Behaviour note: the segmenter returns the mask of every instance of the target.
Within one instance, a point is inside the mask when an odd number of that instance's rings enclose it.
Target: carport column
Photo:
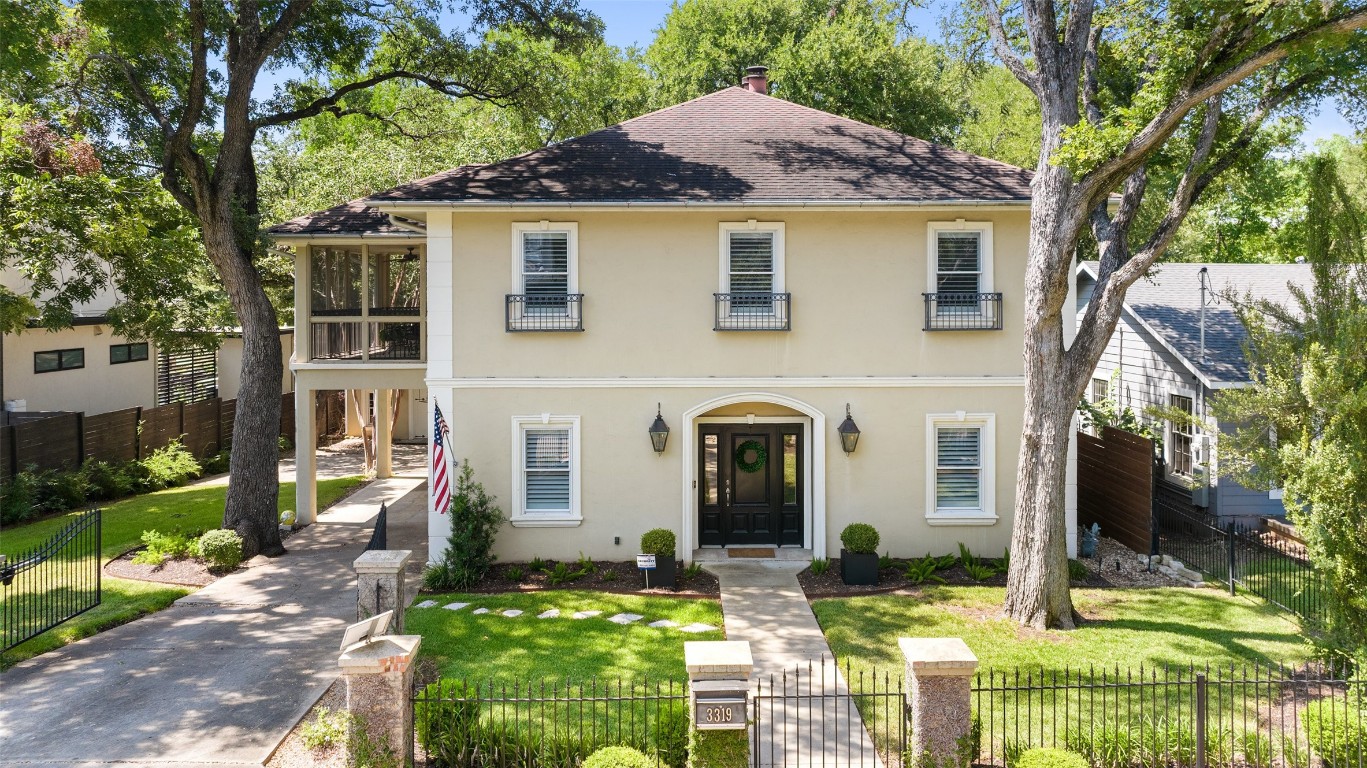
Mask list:
[[[911,711],[911,753],[913,765],[964,766],[977,758],[977,747],[972,737],[971,680],[979,661],[961,638],[899,638],[899,644],[906,661],[905,675],[908,704]]]
[[[295,501],[296,523],[302,525],[312,524],[316,519],[317,501],[316,474],[316,421],[315,390],[299,388],[297,382],[294,396],[295,418],[295,460],[296,474]]]
[[[393,389],[377,389],[375,401],[376,421],[376,478],[387,478],[392,476],[392,430],[391,411],[393,395]]]
[[[405,766],[412,765],[413,713],[411,699],[413,668],[421,641],[421,636],[390,635],[348,648],[339,657],[339,665],[345,678],[347,711],[352,717],[347,748],[350,756],[357,754],[358,742],[363,739],[369,742],[373,754],[392,753]]]
[[[411,550],[371,550],[363,553],[354,563],[357,579],[357,620],[359,621],[389,610],[394,612],[392,625],[394,633],[402,633],[404,629],[405,587],[405,567],[412,554]]]
[[[688,768],[746,768],[749,764],[748,714],[749,680],[754,665],[749,642],[740,641],[685,641],[685,662],[689,680],[689,711]]]

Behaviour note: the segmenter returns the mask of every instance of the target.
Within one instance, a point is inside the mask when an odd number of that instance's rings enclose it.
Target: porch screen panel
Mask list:
[[[977,294],[980,290],[981,262],[980,253],[981,235],[977,232],[938,232],[937,237],[937,274],[936,289],[937,293]]]
[[[524,450],[525,506],[527,512],[570,512],[570,433],[568,429],[529,429],[524,432]]]
[[[528,298],[527,311],[546,310],[566,311],[567,306],[565,299],[569,292],[569,234],[565,232],[524,232],[522,236],[522,266],[523,292]]]
[[[348,316],[361,314],[361,251],[330,247],[313,247],[310,251],[310,313],[316,316]]]
[[[729,232],[728,251],[729,290],[732,295],[731,303],[732,313],[771,314],[774,308],[771,295],[774,291],[774,232]],[[759,294],[748,297],[743,294]]]
[[[942,509],[981,509],[981,429],[977,427],[938,427],[936,433],[936,506]]]

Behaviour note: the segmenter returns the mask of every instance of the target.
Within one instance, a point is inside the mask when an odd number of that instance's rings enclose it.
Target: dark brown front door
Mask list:
[[[699,528],[700,545],[728,545],[803,546],[803,507],[802,424],[730,425],[699,426],[699,466],[698,483],[700,519]]]

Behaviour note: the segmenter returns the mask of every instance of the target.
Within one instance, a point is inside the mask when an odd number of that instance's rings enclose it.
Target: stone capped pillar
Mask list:
[[[404,629],[405,589],[405,567],[412,554],[412,550],[372,550],[363,553],[354,563],[357,579],[357,621],[362,620],[391,609],[394,613],[391,625],[393,633],[402,633]]]
[[[750,760],[748,729],[748,705],[730,705],[730,713],[740,727],[732,728],[709,728],[706,723],[696,722],[700,711],[706,711],[708,700],[721,701],[723,696],[728,701],[738,700],[749,703],[749,681],[753,668],[753,660],[749,643],[742,641],[685,641],[685,662],[690,686],[689,711],[688,768],[748,768]]]
[[[414,665],[422,638],[418,636],[388,635],[347,648],[337,659],[345,680],[347,709],[352,718],[348,743],[349,756],[355,753],[357,740],[364,738],[369,741],[374,751],[381,754],[387,751],[399,760],[399,765],[408,766],[413,762],[412,737],[414,725],[411,698]]]
[[[966,766],[977,758],[977,745],[972,743],[971,681],[978,664],[977,658],[961,638],[899,638],[899,644],[905,659],[906,694],[911,712],[911,741],[910,748],[913,764],[924,762],[940,765]]]

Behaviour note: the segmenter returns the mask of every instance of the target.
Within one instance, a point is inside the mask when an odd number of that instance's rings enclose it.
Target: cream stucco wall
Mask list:
[[[240,389],[243,340],[239,337],[228,337],[223,339],[217,354],[218,380],[219,396],[223,399],[235,399]],[[289,365],[294,349],[294,332],[284,330],[280,335],[281,355],[285,368],[281,383],[281,394],[294,390],[294,377]]]
[[[127,339],[114,334],[106,325],[84,325],[58,331],[34,329],[3,336],[3,396],[5,400],[25,399],[27,411],[81,411],[93,414],[134,407],[155,407],[155,349],[149,349],[149,360],[110,365],[109,350],[110,345],[128,343]],[[85,368],[34,374],[34,352],[75,348],[84,349]]]

